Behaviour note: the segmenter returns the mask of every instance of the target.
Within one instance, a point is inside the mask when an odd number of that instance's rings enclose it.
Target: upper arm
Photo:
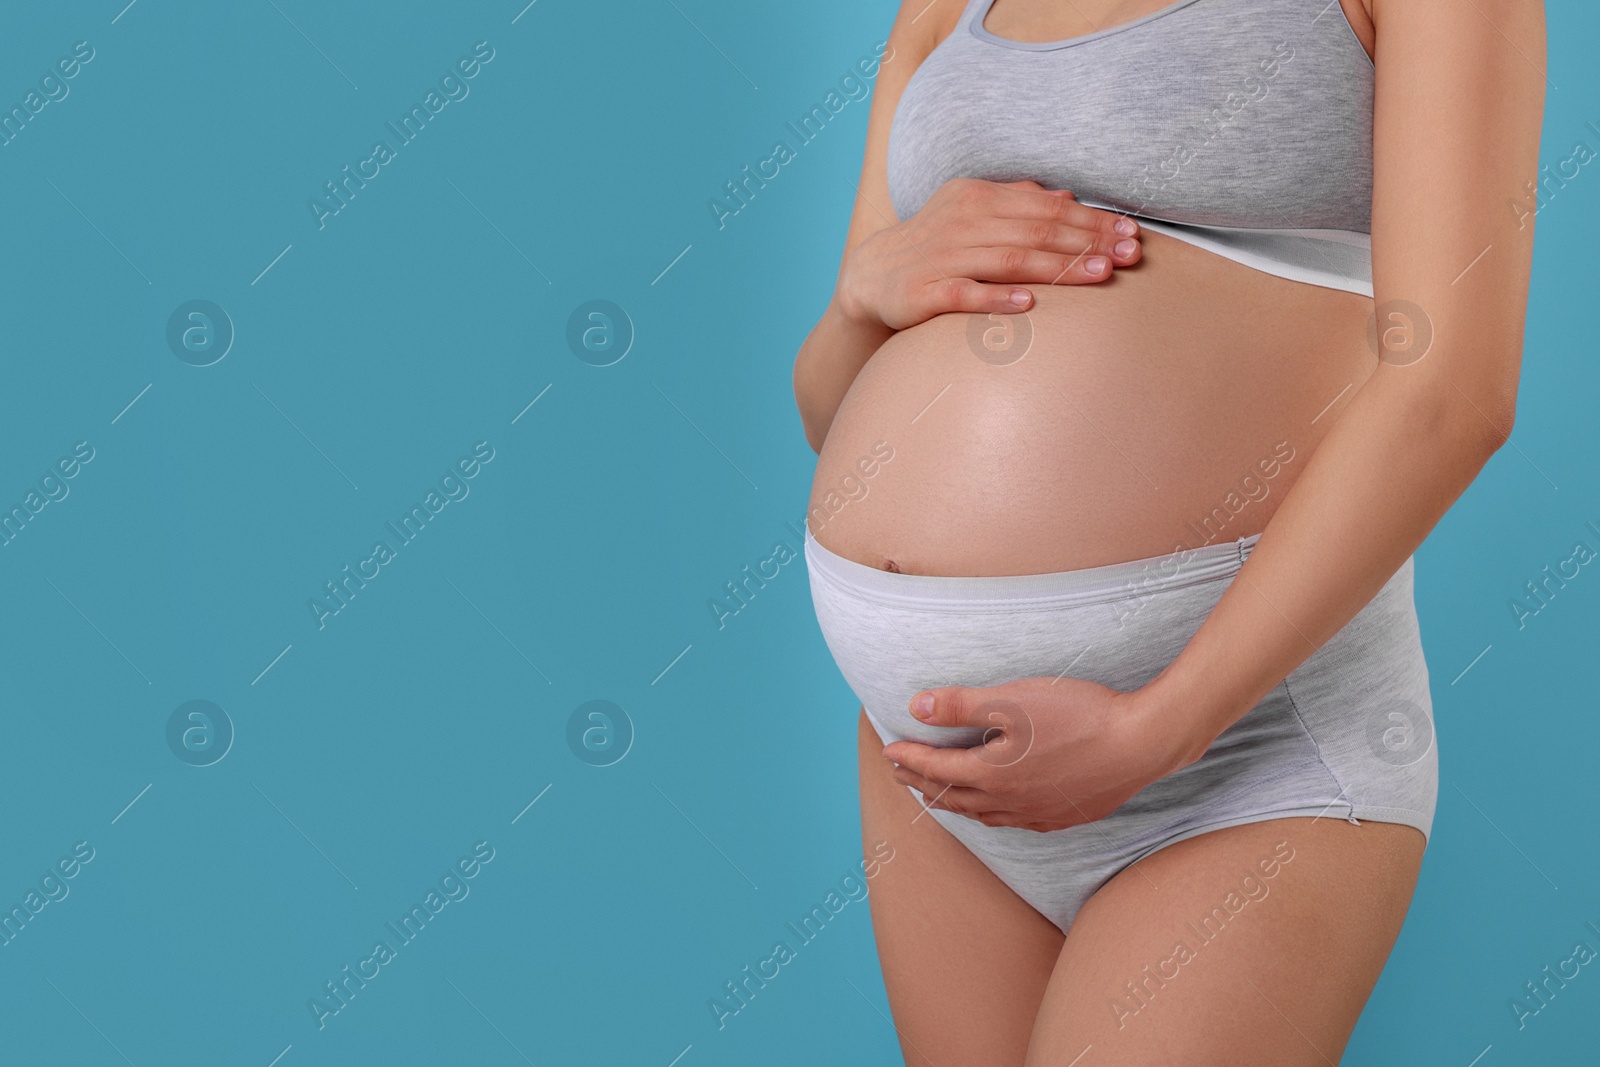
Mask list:
[[[1380,315],[1389,302],[1404,301],[1419,307],[1433,336],[1431,356],[1407,368],[1424,387],[1460,391],[1485,417],[1508,428],[1514,407],[1533,245],[1533,182],[1538,181],[1538,155],[1546,79],[1544,13],[1540,0],[1372,0],[1376,31],[1372,240],[1374,294]]]
[[[887,178],[887,148],[892,120],[903,91],[917,67],[951,31],[964,5],[963,0],[904,0],[888,38],[880,65],[870,108],[864,158],[843,255],[846,259],[858,244],[873,233],[897,222],[891,203]]]

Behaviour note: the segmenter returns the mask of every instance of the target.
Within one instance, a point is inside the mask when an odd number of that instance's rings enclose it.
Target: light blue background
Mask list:
[[[0,99],[8,108],[81,39],[96,56],[0,155],[6,213],[0,505],[9,508],[82,439],[96,456],[0,555],[1,905],[12,907],[81,839],[96,855],[0,954],[0,1061],[33,1064],[585,1064],[898,1063],[864,903],[852,903],[720,1032],[706,1005],[859,861],[853,703],[816,630],[802,562],[793,562],[720,631],[707,602],[801,521],[812,465],[791,401],[790,360],[832,288],[868,110],[853,102],[721,231],[706,204],[885,36],[890,3],[750,5],[690,0],[315,4],[99,0],[8,8],[0,20]],[[1506,1002],[1600,923],[1595,704],[1600,581],[1588,568],[1519,632],[1507,602],[1600,522],[1593,250],[1600,242],[1600,172],[1588,167],[1542,212],[1516,435],[1418,553],[1417,593],[1435,689],[1444,778],[1434,836],[1411,917],[1351,1045],[1347,1063],[1537,1064],[1591,1061],[1600,1032],[1600,972],[1590,966],[1519,1033]],[[1600,114],[1593,5],[1550,3],[1551,83],[1543,159],[1562,160]],[[306,203],[482,39],[496,58],[320,231]],[[496,858],[322,1030],[306,1004],[483,839]],[[496,458],[320,631],[306,604],[483,439]],[[622,305],[638,334],[626,359],[597,369],[566,347],[567,316],[590,298]],[[222,305],[238,332],[227,358],[197,369],[166,348],[167,317],[192,298]],[[219,703],[238,733],[225,759],[197,769],[167,748],[167,717],[193,698]],[[567,747],[567,718],[592,698],[623,707],[637,735],[620,763],[594,768]]]

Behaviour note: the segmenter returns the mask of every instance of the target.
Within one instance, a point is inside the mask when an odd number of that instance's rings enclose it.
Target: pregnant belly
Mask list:
[[[820,544],[856,562],[902,572],[941,575],[1042,574],[1144,558],[1260,532],[1352,394],[1378,364],[1364,339],[1372,302],[1364,297],[1275,278],[1162,235],[1146,232],[1143,263],[1095,286],[1035,286],[1036,306],[1025,316],[943,315],[893,336],[864,366],[840,406],[819,457],[807,520]]]

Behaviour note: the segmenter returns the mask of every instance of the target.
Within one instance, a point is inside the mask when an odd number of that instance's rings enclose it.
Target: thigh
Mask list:
[[[881,756],[883,744],[863,713],[859,726],[859,756],[864,850],[867,857],[886,854],[881,842],[893,849],[892,860],[879,866],[871,881],[870,909],[884,980],[906,1063],[915,1067],[962,1065],[966,1067],[1021,1067],[1037,1010],[1060,953],[1063,937],[1057,928],[1018,896],[928,814],[907,788],[893,781],[890,763]]]
[[[1124,870],[1089,900],[1071,927],[1036,1021],[1027,1065],[1067,1065],[1092,1047],[1083,1065],[1325,1067],[1337,1063],[1403,923],[1420,867],[1425,838],[1413,827],[1368,821],[1357,825],[1336,818],[1269,820],[1206,833],[1162,849],[1139,863],[1143,877]]]

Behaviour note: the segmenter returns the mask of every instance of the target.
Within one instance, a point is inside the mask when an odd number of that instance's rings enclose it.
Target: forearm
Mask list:
[[[1238,575],[1181,655],[1145,689],[1147,704],[1169,736],[1181,736],[1187,762],[1198,758],[1221,732],[1253,707],[1370,601],[1469,485],[1509,432],[1511,415],[1480,396],[1476,402],[1441,374],[1383,365],[1351,401],[1269,523]]]
[[[832,421],[847,391],[862,367],[894,331],[869,319],[846,315],[836,295],[802,345],[796,357],[793,374],[794,393],[807,440],[814,451],[820,451]]]
[[[1192,760],[1356,615],[1405,561],[1508,437],[1514,417],[1534,234],[1531,220],[1508,208],[1536,176],[1543,94],[1543,6],[1515,0],[1481,0],[1464,7],[1449,0],[1379,0],[1372,5],[1377,32],[1372,249],[1375,308],[1384,321],[1407,303],[1433,340],[1422,353],[1388,352],[1345,407],[1270,521],[1235,579],[1182,653],[1155,681],[1132,696],[1157,730]]]

